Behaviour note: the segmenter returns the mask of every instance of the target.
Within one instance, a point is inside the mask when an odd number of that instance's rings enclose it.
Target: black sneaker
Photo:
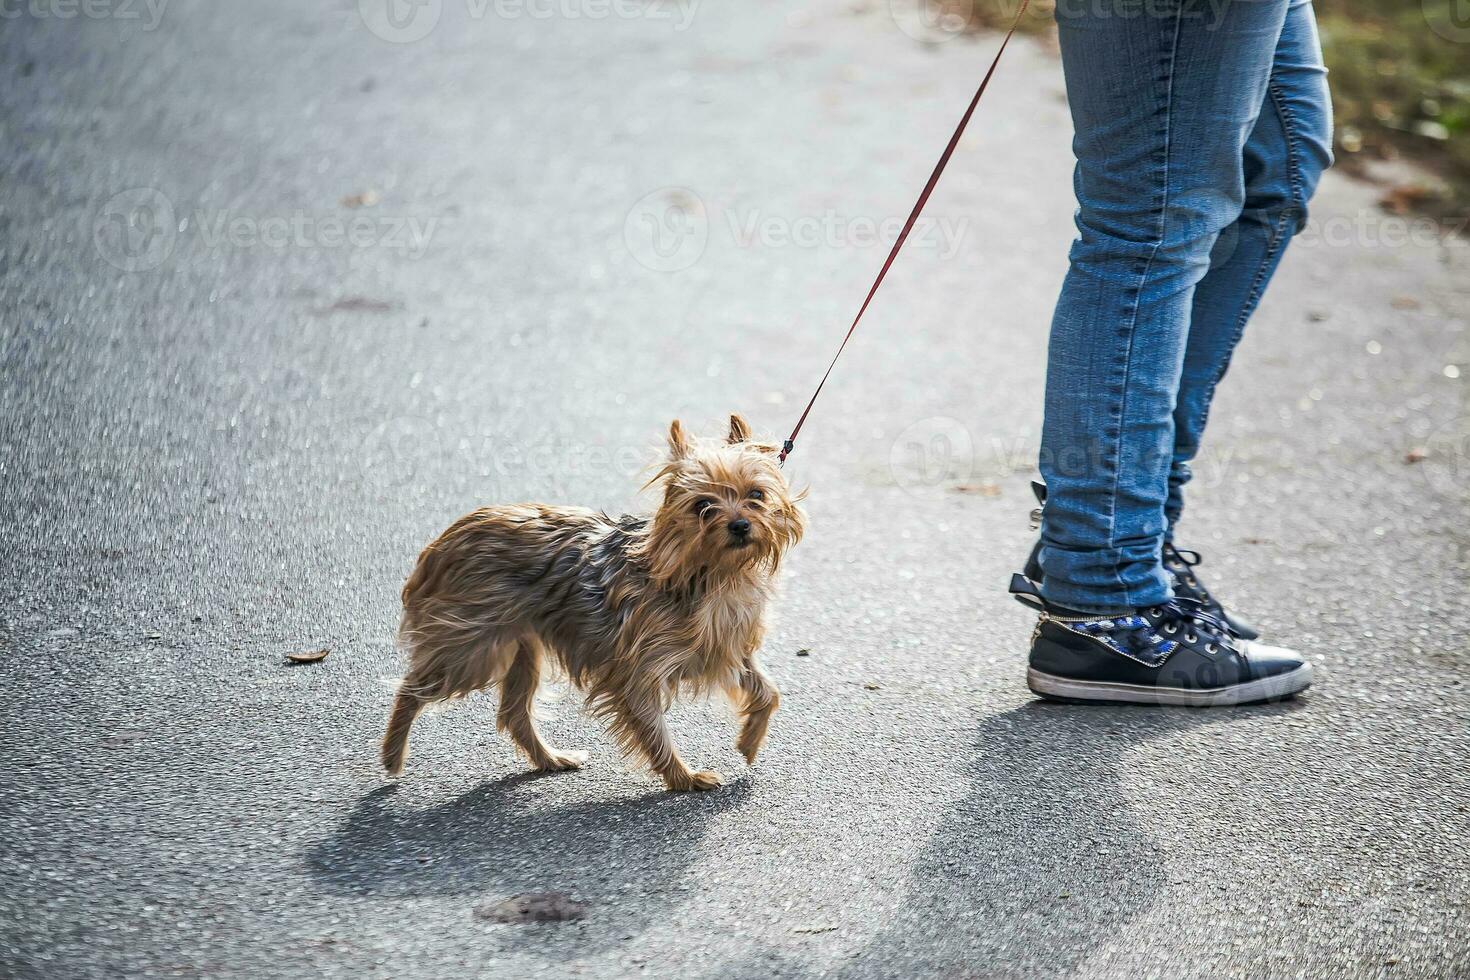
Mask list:
[[[1071,612],[1048,605],[1026,576],[1014,575],[1010,590],[1020,601],[1042,611],[1032,638],[1028,670],[1028,685],[1033,692],[1050,700],[1073,702],[1116,702],[1204,707],[1238,705],[1288,698],[1308,688],[1312,682],[1313,668],[1297,652],[1263,645],[1233,635],[1223,622],[1208,614],[1195,601],[1177,598],[1159,606],[1107,617]]]
[[[1198,602],[1202,609],[1225,624],[1233,634],[1243,639],[1254,640],[1259,638],[1260,633],[1252,624],[1227,610],[1206,588],[1194,570],[1203,561],[1198,552],[1176,548],[1172,543],[1165,542],[1162,558],[1165,569],[1171,573],[1174,596]]]
[[[1207,613],[1225,624],[1230,631],[1242,639],[1256,640],[1261,634],[1251,623],[1226,609],[1203,584],[1194,569],[1203,561],[1198,552],[1174,548],[1173,543],[1165,543],[1162,556],[1163,565],[1170,574],[1175,596],[1195,601]],[[1040,586],[1043,574],[1039,559],[1041,545],[1038,539],[1028,558],[1024,573],[1028,579]],[[1046,485],[1033,480],[1032,487],[1039,504],[1044,505],[1046,498]],[[1041,513],[1039,508],[1032,513],[1033,524],[1039,528]]]

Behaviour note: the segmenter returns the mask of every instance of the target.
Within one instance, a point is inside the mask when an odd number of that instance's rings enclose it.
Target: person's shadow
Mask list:
[[[401,898],[463,895],[481,901],[534,892],[560,892],[592,906],[616,905],[618,934],[625,940],[680,903],[690,866],[698,859],[700,841],[716,815],[743,804],[751,795],[752,779],[741,779],[709,794],[672,794],[659,789],[631,797],[573,802],[548,801],[537,784],[566,776],[523,773],[483,784],[450,800],[421,808],[397,801],[398,785],[383,786],[366,794],[336,830],[308,850],[304,860],[310,872],[328,892]],[[531,930],[543,955],[558,957],[584,956],[603,930],[576,930],[569,936],[565,930]]]
[[[1143,750],[1152,742],[1181,738],[1200,726],[1223,723],[1260,711],[1291,711],[1291,704],[1217,711],[1119,706],[1066,706],[1037,701],[987,719],[978,729],[965,771],[970,781],[966,796],[951,806],[910,868],[907,898],[889,924],[841,971],[840,976],[989,977],[1066,974],[1150,909],[1167,880],[1168,856],[1191,846],[1191,840],[1157,840],[1146,832],[1139,813],[1149,806],[1149,784],[1182,777],[1168,762],[1168,745],[1152,756]]]

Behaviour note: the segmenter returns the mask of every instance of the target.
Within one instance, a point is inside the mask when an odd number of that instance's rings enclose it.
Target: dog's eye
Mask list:
[[[692,508],[695,516],[702,516],[713,506],[715,502],[708,498],[701,498],[694,503]]]
[[[749,499],[761,501],[765,499],[765,495],[764,491],[758,488],[756,488],[749,491],[748,495]]]

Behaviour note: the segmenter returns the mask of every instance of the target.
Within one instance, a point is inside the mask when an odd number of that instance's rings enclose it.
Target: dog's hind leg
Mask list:
[[[424,700],[410,690],[406,683],[400,689],[395,699],[381,749],[382,764],[391,775],[401,774],[407,753],[407,745],[411,726],[425,704]]]
[[[403,769],[411,725],[424,707],[433,703],[462,697],[491,685],[506,672],[517,644],[491,631],[431,620],[424,626],[406,618],[400,637],[409,654],[409,671],[399,686],[381,749],[382,763],[390,774],[398,775]]]
[[[513,660],[500,683],[500,703],[496,725],[497,729],[506,733],[536,769],[544,771],[562,771],[580,768],[587,760],[586,752],[557,750],[544,741],[536,727],[534,711],[535,696],[539,686],[544,649],[538,640],[528,637],[517,642]]]

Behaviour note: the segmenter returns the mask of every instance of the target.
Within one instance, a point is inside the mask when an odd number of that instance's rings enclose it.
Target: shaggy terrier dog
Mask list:
[[[400,642],[409,655],[409,670],[397,693],[382,747],[382,762],[391,774],[402,772],[411,724],[424,706],[497,685],[500,697],[497,725],[538,770],[578,769],[587,754],[556,749],[542,740],[532,709],[543,671],[556,667],[585,694],[591,712],[606,723],[625,752],[642,758],[672,791],[710,790],[723,782],[716,772],[691,770],[672,743],[664,715],[676,694],[724,690],[742,717],[737,747],[753,765],[779,701],[778,691],[756,659],[779,564],[804,531],[805,517],[778,464],[779,446],[753,440],[746,420],[734,414],[724,442],[702,443],[691,439],[677,419],[670,428],[668,458],[649,485],[662,488],[662,503],[652,517],[612,517],[584,508],[529,504],[486,507],[461,518],[425,549],[404,588]]]

